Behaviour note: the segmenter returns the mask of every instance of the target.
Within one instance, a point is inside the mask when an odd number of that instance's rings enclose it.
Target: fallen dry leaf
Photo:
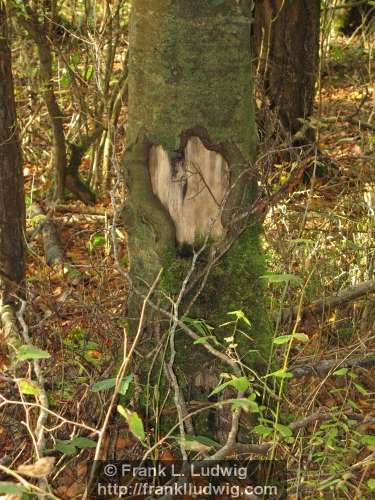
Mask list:
[[[43,457],[35,462],[34,464],[25,465],[21,465],[17,468],[17,472],[28,476],[34,478],[41,478],[45,477],[50,474],[53,469],[55,461],[55,457]]]

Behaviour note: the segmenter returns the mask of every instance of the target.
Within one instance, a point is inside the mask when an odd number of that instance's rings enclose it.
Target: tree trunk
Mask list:
[[[264,363],[269,343],[268,323],[263,311],[262,287],[259,277],[265,271],[257,221],[250,221],[246,227],[233,222],[238,213],[251,206],[257,196],[257,184],[253,164],[256,141],[251,77],[250,38],[251,13],[250,2],[235,2],[228,0],[216,4],[208,0],[135,0],[131,17],[129,75],[129,122],[125,163],[128,194],[124,211],[125,223],[127,227],[131,274],[134,288],[128,314],[136,320],[138,296],[135,290],[144,294],[162,266],[164,270],[159,289],[176,301],[184,279],[192,265],[191,256],[205,246],[188,281],[179,310],[180,315],[203,319],[215,327],[234,318],[228,312],[242,310],[253,324],[247,336],[236,331],[235,339],[242,362],[254,365]],[[206,379],[214,359],[204,357],[205,349],[201,346],[179,340],[177,359],[187,379],[201,371]],[[218,338],[233,334],[233,324],[214,331]],[[171,306],[161,293],[154,301],[166,308]],[[193,383],[197,384],[202,377],[196,376]],[[156,327],[147,331],[155,333]]]
[[[53,164],[55,175],[55,187],[54,198],[60,200],[64,200],[65,176],[65,169],[67,165],[66,143],[64,130],[63,126],[64,120],[63,114],[60,108],[55,94],[53,76],[53,56],[48,36],[49,28],[52,26],[50,21],[40,20],[41,14],[39,14],[28,5],[26,7],[27,16],[16,8],[15,12],[20,23],[30,35],[33,39],[37,47],[40,66],[40,80],[43,98],[50,118],[53,135]]]
[[[259,58],[259,75],[264,84],[266,94],[270,100],[273,107],[277,109],[283,125],[294,135],[302,128],[303,121],[308,119],[312,115],[319,58],[320,6],[320,0],[260,0],[256,2],[254,28],[256,52]],[[315,137],[309,128],[306,139],[310,140]]]
[[[369,1],[356,4],[348,0],[346,2],[348,8],[344,10],[343,20],[341,30],[347,37],[363,31],[370,33],[374,31],[375,8],[374,4]]]
[[[14,302],[14,295],[22,295],[19,287],[24,280],[25,266],[24,232],[25,214],[21,149],[19,144],[17,127],[11,66],[11,53],[7,41],[6,13],[4,3],[0,1],[0,303],[5,304]]]

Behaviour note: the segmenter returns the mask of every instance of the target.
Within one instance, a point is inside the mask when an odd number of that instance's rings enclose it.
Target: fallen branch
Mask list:
[[[105,209],[101,209],[96,207],[88,206],[77,206],[62,204],[58,204],[51,206],[55,211],[65,213],[71,213],[76,214],[93,216],[102,217],[110,217],[114,214],[112,210]]]
[[[375,131],[375,124],[372,124],[368,122],[363,121],[358,119],[352,118],[346,118],[346,120],[347,122],[357,126],[361,129],[365,129]]]
[[[12,368],[15,360],[15,356],[18,349],[22,343],[21,335],[18,326],[16,316],[13,306],[8,304],[4,305],[0,304],[0,322],[2,326],[3,333],[4,343],[9,354],[10,362],[10,368]]]
[[[297,317],[298,314],[300,314],[301,319],[308,315],[315,315],[324,313],[328,313],[333,309],[355,300],[371,293],[375,293],[375,280],[370,280],[342,290],[335,295],[326,298],[320,299],[302,308],[302,310],[297,306],[283,309],[281,313],[281,319],[283,322],[290,321]]]
[[[323,375],[329,372],[333,369],[340,368],[352,368],[356,367],[369,368],[375,366],[375,356],[370,356],[363,358],[354,358],[343,360],[323,360],[318,363],[314,365],[304,365],[298,366],[289,370],[295,378],[312,375]]]
[[[36,230],[42,232],[44,252],[47,264],[53,268],[61,268],[64,274],[71,278],[80,280],[83,278],[81,274],[64,255],[55,225],[49,216],[44,213],[40,206],[35,203],[30,206],[30,219],[38,218],[38,221]]]

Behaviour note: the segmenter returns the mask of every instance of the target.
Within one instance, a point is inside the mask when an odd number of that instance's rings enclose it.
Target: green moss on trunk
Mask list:
[[[135,143],[142,129],[152,143],[161,145],[171,153],[179,149],[181,132],[200,126],[204,128],[215,143],[230,142],[238,146],[246,158],[250,159],[254,151],[256,134],[254,124],[251,84],[250,29],[251,16],[248,7],[241,7],[235,0],[226,0],[216,7],[211,0],[135,0],[132,12],[130,34],[129,90],[129,121],[128,140],[130,144]]]

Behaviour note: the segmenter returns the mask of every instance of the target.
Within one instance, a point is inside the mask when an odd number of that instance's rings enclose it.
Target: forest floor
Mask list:
[[[270,273],[298,276],[296,281],[269,284],[270,312],[273,317],[283,307],[302,301],[308,303],[373,277],[375,215],[375,147],[373,119],[375,90],[370,80],[369,55],[356,45],[347,45],[342,41],[323,68],[322,87],[316,103],[318,120],[320,150],[336,162],[336,174],[314,179],[272,210],[266,221],[264,235]],[[48,432],[48,444],[57,450],[73,439],[73,426],[63,424],[68,420],[100,429],[111,396],[110,392],[92,392],[93,383],[115,376],[120,353],[123,348],[126,315],[127,283],[119,271],[113,256],[111,230],[113,211],[112,201],[108,198],[91,208],[73,201],[50,212],[57,227],[64,253],[82,274],[84,279],[71,278],[59,269],[49,267],[44,260],[42,236],[39,232],[30,243],[27,267],[28,285],[28,300],[25,318],[33,343],[50,354],[51,358],[43,367],[50,409],[62,416],[61,426]],[[375,302],[362,299],[320,316],[308,316],[298,326],[298,332],[308,335],[308,342],[293,349],[288,360],[288,367],[318,363],[321,359],[338,361],[328,373],[289,380],[280,412],[285,426],[320,411],[326,417],[308,422],[292,435],[280,436],[276,456],[288,462],[290,498],[298,498],[303,484],[303,498],[370,498],[375,486],[375,404],[375,368],[340,369],[340,362],[353,355],[364,357],[375,352]],[[13,469],[31,460],[34,445],[29,432],[35,425],[38,412],[13,403],[21,399],[16,387],[0,380],[0,391],[7,399],[0,417],[0,454],[8,457],[8,467]],[[72,454],[57,452],[58,459],[49,481],[56,496],[63,499],[79,497],[84,490],[88,472],[87,459],[94,457],[89,447],[78,445]],[[120,419],[114,419],[102,450],[102,457],[122,459],[140,455],[138,442]],[[44,165],[25,164],[26,194],[31,198],[49,181],[44,176]],[[117,230],[121,264],[126,270],[126,236],[119,220]],[[289,327],[281,325],[275,336],[290,333]],[[280,345],[279,359],[281,364],[286,354]],[[173,449],[166,448],[165,454],[173,457]],[[265,435],[260,437],[261,442],[268,441]],[[84,435],[94,437],[88,432],[83,430]]]

